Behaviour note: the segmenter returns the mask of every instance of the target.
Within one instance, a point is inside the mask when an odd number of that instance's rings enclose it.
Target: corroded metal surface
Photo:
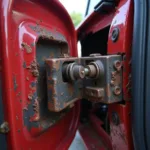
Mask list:
[[[47,82],[48,103],[48,107],[50,111],[58,112],[62,110],[79,99],[84,98],[85,98],[93,102],[100,102],[109,104],[111,103],[118,102],[122,100],[122,95],[121,91],[122,87],[122,70],[121,63],[122,59],[121,56],[117,55],[113,55],[111,56],[103,56],[91,57],[75,58],[71,57],[67,58],[62,58],[46,59]],[[83,79],[79,75],[77,79],[75,76],[78,72],[79,67],[81,66],[85,66],[85,71],[84,68],[80,71],[83,72],[85,77]],[[77,70],[75,73],[73,66],[75,66],[75,64],[78,64]],[[90,65],[94,65],[94,71],[88,66],[92,66]],[[64,67],[66,72],[64,74]],[[70,74],[70,78],[68,77]],[[65,66],[68,65],[67,67]]]
[[[58,59],[48,59],[46,60],[47,78],[47,84],[48,102],[48,107],[50,111],[56,111],[56,112],[60,111],[68,106],[72,101],[74,102],[80,98],[82,94],[81,93],[82,91],[80,90],[81,86],[80,88],[81,81],[77,80],[79,81],[69,82],[65,82],[63,79],[62,72],[63,68],[63,64],[68,62],[73,61],[77,63],[78,63],[78,59],[76,58],[60,58]]]
[[[23,67],[37,80],[31,82],[29,86],[31,90],[28,94],[28,99],[29,103],[28,103],[27,107],[24,108],[24,125],[27,126],[29,131],[34,127],[40,128],[39,129],[38,133],[34,133],[34,136],[37,136],[41,134],[50,127],[55,124],[69,111],[71,110],[67,109],[59,113],[51,112],[48,109],[49,105],[47,103],[47,94],[48,96],[47,89],[46,74],[45,59],[50,58],[57,58],[61,56],[62,52],[65,54],[67,45],[66,41],[62,39],[61,44],[59,41],[58,43],[59,39],[55,39],[59,36],[54,35],[57,37],[55,38],[54,38],[52,33],[48,32],[48,33],[44,32],[45,39],[43,40],[43,33],[42,35],[42,39],[39,40],[36,46],[36,59],[33,60],[30,64],[25,66],[27,67]],[[40,32],[42,31],[41,27],[39,27],[35,26],[36,32]],[[46,34],[48,34],[50,34],[52,38],[53,36],[52,41],[45,40],[46,39],[50,37]],[[58,64],[56,64],[55,67],[58,68]],[[28,78],[25,79],[28,81]]]

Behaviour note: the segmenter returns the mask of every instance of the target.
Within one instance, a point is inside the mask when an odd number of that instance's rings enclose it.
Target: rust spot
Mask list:
[[[31,101],[33,97],[33,95],[31,94],[29,94],[28,97],[29,100]]]
[[[38,22],[36,26],[30,25],[28,26],[40,36],[44,39],[45,38],[52,40],[56,40],[56,42],[63,43],[61,42],[66,43],[67,43],[65,37],[58,32],[55,31],[54,33],[47,30],[46,28],[40,27],[39,22]]]
[[[68,84],[68,90],[70,95],[73,95],[74,91],[74,89],[72,85],[70,84]]]
[[[53,68],[57,70],[57,72],[60,68],[60,61],[56,61],[53,65]]]
[[[29,109],[26,107],[24,107],[23,110],[27,111]]]
[[[115,71],[111,73],[111,82],[110,80],[111,86],[118,86],[121,82],[121,76],[119,72]]]
[[[40,117],[39,110],[40,110],[39,106],[39,102],[38,98],[36,98],[33,105],[32,104],[33,108],[33,109],[35,113],[34,115],[30,117],[30,121],[32,122],[35,121],[39,121]]]
[[[26,62],[24,60],[23,64],[23,68],[26,68]]]
[[[31,72],[33,76],[38,77],[39,75],[39,70],[38,72],[39,66],[39,64],[35,61],[37,60],[33,60],[31,64],[29,65],[31,66],[27,66],[26,69],[29,69]],[[27,78],[27,80],[28,80],[28,79]]]
[[[36,89],[36,82],[31,82],[30,87],[29,85],[30,89],[31,89],[35,91]]]
[[[31,69],[31,66],[27,66],[26,69]]]
[[[61,110],[60,103],[58,103],[58,102],[54,97],[52,101],[48,101],[48,109],[52,111],[59,112]]]
[[[18,96],[22,95],[21,94],[21,92],[19,92],[15,95]]]
[[[38,98],[36,98],[33,105],[33,110],[37,113],[39,113],[39,103]]]
[[[39,75],[39,74],[38,70],[33,70],[35,71],[32,71],[33,76],[38,77]]]
[[[32,52],[32,48],[26,43],[24,41],[21,45],[26,51],[27,53],[31,53]]]
[[[13,79],[14,88],[15,92],[18,87],[17,81],[16,80],[16,76],[14,74]]]
[[[38,67],[40,66],[38,64],[35,59],[31,64],[31,71],[33,76],[38,77],[39,75]]]

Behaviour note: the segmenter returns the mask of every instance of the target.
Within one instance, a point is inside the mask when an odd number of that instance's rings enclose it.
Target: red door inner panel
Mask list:
[[[7,134],[8,148],[16,150],[21,149],[64,149],[68,148],[75,134],[78,124],[78,120],[80,112],[80,107],[78,101],[74,107],[58,113],[53,113],[48,111],[47,96],[47,86],[45,82],[45,68],[44,62],[45,58],[55,57],[59,57],[63,51],[68,51],[73,56],[77,56],[76,43],[76,34],[70,18],[62,6],[58,1],[37,1],[15,0],[17,1],[9,0],[2,0],[0,6],[1,16],[1,25],[0,23],[2,42],[0,56],[2,60],[2,75],[3,97],[3,101],[5,104],[5,119],[8,123],[11,131]]]

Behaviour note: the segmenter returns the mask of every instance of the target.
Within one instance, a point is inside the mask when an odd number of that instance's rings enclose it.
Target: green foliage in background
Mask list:
[[[74,12],[73,11],[70,15],[72,19],[75,26],[76,27],[82,20],[82,14],[80,13]]]

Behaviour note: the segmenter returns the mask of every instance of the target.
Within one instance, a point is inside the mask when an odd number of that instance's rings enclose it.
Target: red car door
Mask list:
[[[3,112],[0,113],[3,115],[0,120],[1,126],[1,132],[5,134],[1,136],[3,143],[0,144],[1,148],[0,149],[5,149],[5,148],[13,150],[42,149],[46,150],[51,149],[64,149],[68,148],[72,140],[75,135],[78,124],[78,120],[80,112],[80,107],[78,102],[72,109],[64,112],[52,113],[48,111],[47,93],[45,80],[46,76],[44,65],[45,58],[60,57],[61,53],[67,50],[71,56],[77,56],[76,39],[76,35],[74,27],[68,14],[60,2],[53,0],[52,1],[48,0],[44,1],[38,0],[29,1],[23,0],[2,0],[0,3],[0,30],[1,38],[0,42],[1,48],[0,52],[1,66],[1,79],[2,83],[1,85],[3,106],[1,105]]]
[[[88,149],[100,149],[133,150],[131,123],[131,48],[133,20],[133,0],[103,0],[98,3],[93,11],[75,31],[75,29],[69,15],[59,1],[55,0],[0,0],[0,7],[0,76],[0,149],[17,150],[53,150],[57,149],[59,150],[68,149],[78,128]],[[77,40],[81,41],[82,54],[81,58],[77,58]]]

